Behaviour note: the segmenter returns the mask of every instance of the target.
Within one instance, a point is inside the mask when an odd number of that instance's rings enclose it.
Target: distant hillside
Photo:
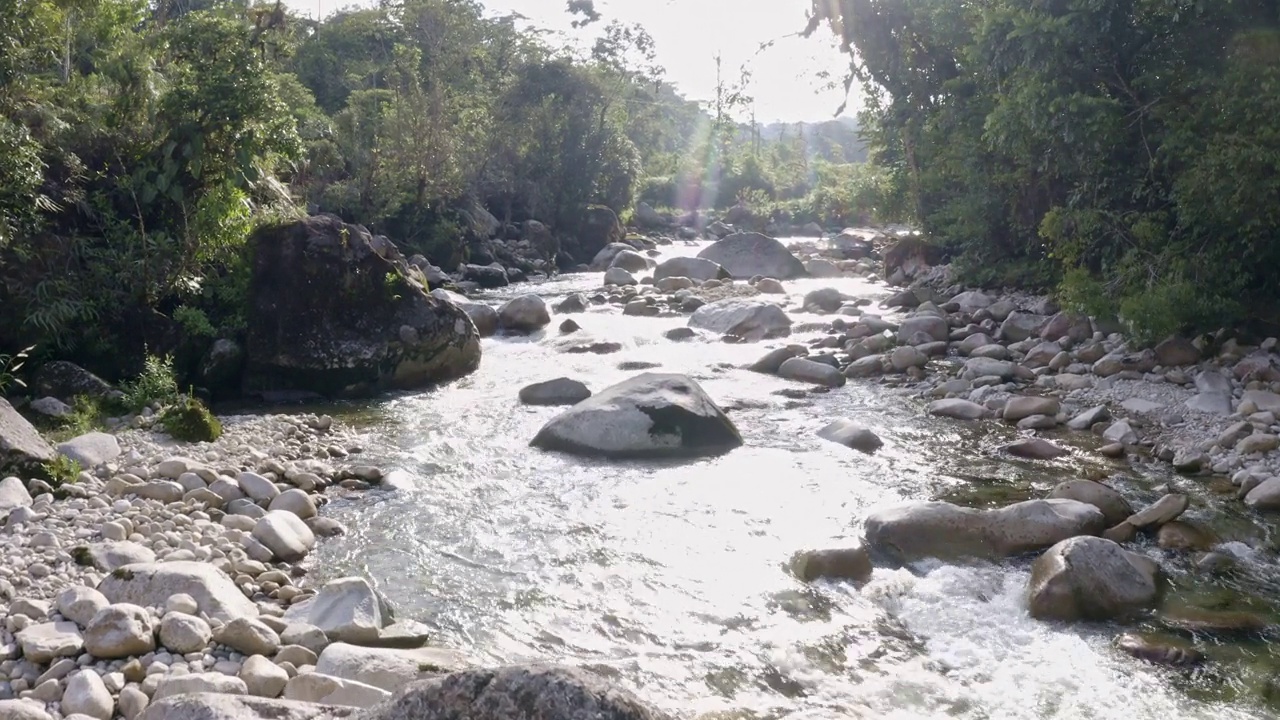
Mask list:
[[[814,123],[774,123],[760,127],[761,138],[768,141],[793,140],[802,136],[805,140],[809,158],[820,157],[830,162],[850,163],[867,161],[867,147],[858,134],[858,125],[856,119],[849,117],[841,117],[836,119]]]

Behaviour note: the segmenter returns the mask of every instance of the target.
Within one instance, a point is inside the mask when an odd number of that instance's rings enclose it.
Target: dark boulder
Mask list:
[[[97,398],[103,398],[112,394],[114,390],[110,384],[93,373],[73,363],[65,361],[53,361],[42,366],[36,374],[34,385],[38,397],[53,397],[66,401],[82,395]]]
[[[486,265],[468,264],[461,266],[460,271],[463,281],[474,282],[480,287],[489,289],[507,286],[510,282],[509,275],[504,267],[496,263]]]
[[[624,242],[625,232],[615,212],[606,206],[594,205],[584,209],[575,238],[575,245],[571,252],[572,256],[579,259],[594,258],[607,244]]]
[[[697,257],[717,263],[734,278],[747,279],[758,275],[783,280],[806,276],[807,272],[802,262],[777,240],[762,234],[748,232],[729,235],[702,250]]]
[[[414,389],[459,377],[477,369],[480,359],[479,337],[474,324],[460,307],[429,295],[413,276],[403,256],[387,238],[371,235],[363,226],[344,224],[338,217],[326,214],[260,230],[251,239],[254,255],[246,349],[246,389],[251,392],[274,391],[314,391],[330,397],[360,396],[390,389]]]

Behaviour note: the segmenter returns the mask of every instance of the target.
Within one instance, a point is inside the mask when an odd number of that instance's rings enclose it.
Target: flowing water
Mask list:
[[[908,499],[1012,500],[1037,495],[1091,463],[1083,454],[1055,463],[1013,463],[990,452],[1013,433],[992,423],[967,424],[924,417],[921,400],[865,380],[795,401],[775,392],[804,386],[740,369],[773,344],[734,345],[708,340],[673,343],[660,335],[687,317],[627,318],[608,305],[574,317],[584,329],[568,337],[557,334],[558,316],[542,336],[486,339],[480,371],[438,390],[386,400],[347,416],[366,425],[374,460],[403,469],[394,489],[338,499],[324,510],[349,526],[349,535],[324,542],[311,563],[317,576],[365,574],[375,581],[405,616],[438,627],[437,641],[491,664],[537,660],[573,663],[610,675],[648,701],[684,718],[1110,718],[1141,719],[1270,717],[1234,672],[1272,673],[1267,643],[1234,645],[1229,677],[1190,675],[1145,665],[1112,649],[1117,627],[1054,625],[1033,621],[1023,609],[1026,562],[879,568],[867,586],[797,582],[785,569],[787,558],[800,549],[846,546],[858,540],[861,520],[876,505]],[[746,446],[718,458],[689,462],[601,462],[533,450],[527,442],[558,409],[522,407],[515,396],[523,385],[565,375],[598,390],[636,373],[621,363],[652,362],[658,371],[687,373],[730,411]],[[849,417],[872,428],[886,444],[871,457],[816,438],[815,430],[836,417]],[[504,295],[536,291],[552,303],[569,292],[599,287],[599,272],[512,288]],[[879,301],[885,287],[851,279],[788,282],[794,300],[820,286]],[[619,342],[624,350],[606,356],[562,352],[589,339]],[[1156,496],[1140,482],[1130,488],[1139,499]],[[665,254],[693,254],[699,248],[676,245]],[[796,323],[819,319],[793,312]]]

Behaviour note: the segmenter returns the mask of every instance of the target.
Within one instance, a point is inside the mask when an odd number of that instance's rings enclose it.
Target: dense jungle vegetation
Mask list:
[[[597,40],[587,51],[555,46],[542,33],[520,30],[514,17],[488,17],[474,0],[406,0],[339,12],[319,22],[292,14],[282,4],[231,0],[13,0],[0,5],[0,294],[0,351],[36,345],[36,355],[73,357],[107,372],[140,370],[145,348],[165,353],[237,334],[244,325],[245,238],[259,224],[303,212],[328,211],[392,237],[407,254],[422,253],[450,271],[464,258],[484,207],[502,221],[541,220],[559,234],[572,236],[584,206],[600,203],[627,214],[638,198],[679,213],[749,201],[770,213],[780,204],[800,222],[850,223],[871,213],[878,175],[851,162],[862,150],[854,128],[847,122],[802,126],[746,127],[735,121],[749,105],[748,78],[727,67],[716,101],[703,107],[678,95],[654,60],[653,41],[643,29],[596,18]]]
[[[833,30],[853,59],[848,82],[864,85],[870,99],[863,118],[876,164],[890,172],[928,235],[957,254],[970,280],[1057,289],[1064,300],[1097,314],[1119,313],[1147,341],[1178,331],[1209,330],[1243,321],[1274,323],[1280,282],[1280,23],[1280,4],[1272,0],[1056,0],[815,0],[809,33]]]

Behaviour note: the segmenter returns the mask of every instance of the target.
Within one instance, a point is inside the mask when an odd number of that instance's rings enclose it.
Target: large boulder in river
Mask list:
[[[758,275],[783,280],[806,276],[806,271],[802,262],[777,240],[759,233],[747,232],[732,234],[714,243],[701,251],[697,257],[713,261],[723,267],[733,278],[748,279]]]
[[[728,279],[731,275],[717,263],[700,257],[673,257],[658,264],[654,271],[653,278],[655,282],[670,277],[684,277],[696,281],[702,281],[714,279]]]
[[[688,322],[688,327],[704,329],[724,335],[733,335],[749,341],[780,337],[789,335],[792,321],[778,305],[764,301],[753,299],[730,298],[702,305],[692,314]]]
[[[1045,549],[1063,540],[1080,535],[1097,535],[1105,529],[1104,515],[1098,508],[1074,499],[1025,500],[999,509],[975,509],[938,501],[909,503],[876,511],[865,520],[865,534],[869,546],[902,562],[910,562],[930,557],[947,559],[967,557],[988,558],[1003,558]]]
[[[388,389],[414,389],[459,377],[477,369],[480,359],[480,338],[472,321],[458,306],[431,296],[412,276],[404,257],[389,240],[327,214],[259,230],[252,239],[254,255],[247,340],[246,390],[252,391],[311,391],[330,396],[365,395]]]
[[[576,404],[547,423],[530,443],[535,447],[582,455],[614,458],[693,457],[718,454],[742,445],[742,440],[734,424],[696,382],[684,375],[645,373],[610,387]]]
[[[1030,614],[1037,619],[1066,621],[1085,620],[1099,621],[1125,617],[1154,604],[1157,598],[1159,566],[1149,558],[1126,551],[1112,541],[1095,537],[1074,537],[1055,544],[1033,563],[1029,585],[1028,600]]]
[[[370,710],[363,720],[444,720],[448,719],[485,720],[665,720],[668,716],[644,704],[624,689],[600,677],[576,668],[553,666],[529,665],[460,671],[417,682],[401,690],[389,701]]]
[[[625,231],[614,211],[606,206],[594,205],[584,208],[575,236],[571,240],[568,249],[573,257],[579,261],[594,257],[606,246],[612,243],[622,243],[625,238]]]
[[[4,399],[0,397],[0,470],[11,467],[18,469],[31,469],[53,460],[55,454],[53,448],[40,436],[39,432]]]
[[[544,300],[539,296],[534,294],[527,294],[513,298],[502,305],[498,310],[499,327],[507,332],[524,333],[535,332],[550,323],[550,315],[548,307]]]
[[[598,251],[590,262],[589,269],[593,271],[604,271],[611,267],[613,262],[618,255],[624,252],[634,252],[635,248],[627,243],[616,242],[608,244]]]
[[[431,296],[453,303],[463,310],[476,326],[477,331],[481,337],[487,337],[496,333],[499,322],[497,310],[493,306],[483,303],[473,301],[462,295],[443,288],[437,288],[430,291]]]

